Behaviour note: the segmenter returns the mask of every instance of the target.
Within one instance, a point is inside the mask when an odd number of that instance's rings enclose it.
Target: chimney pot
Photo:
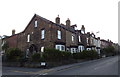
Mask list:
[[[15,33],[15,29],[12,30],[12,35],[16,34]]]

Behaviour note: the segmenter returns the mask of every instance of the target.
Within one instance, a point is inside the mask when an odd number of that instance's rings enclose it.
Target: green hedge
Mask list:
[[[72,58],[72,54],[70,52],[55,50],[57,49],[52,49],[46,48],[44,53],[43,54],[44,59],[47,61],[54,61],[54,62],[58,61],[67,60]]]
[[[41,56],[41,53],[35,53],[30,57],[32,58],[30,58],[32,62],[38,62],[45,61],[43,56]]]
[[[7,62],[8,61],[16,61],[14,62],[19,61],[21,60],[19,59],[21,59],[23,55],[21,50],[17,48],[12,48],[8,49],[5,53]]]
[[[73,58],[76,59],[94,59],[98,58],[98,55],[96,51],[94,50],[88,50],[90,51],[85,50],[84,51],[76,53],[73,53]]]

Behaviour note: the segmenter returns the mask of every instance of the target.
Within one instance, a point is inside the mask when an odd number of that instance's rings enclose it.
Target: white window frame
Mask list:
[[[87,39],[87,45],[88,43],[88,37]]]
[[[73,33],[72,35],[72,42],[76,41],[75,40],[75,37]]]
[[[60,39],[61,39],[61,31],[59,30],[57,30],[57,38]]]
[[[81,42],[81,36],[79,34],[79,42]]]
[[[55,49],[57,49],[61,51],[65,51],[65,45],[55,45]],[[62,48],[63,46],[63,50]]]
[[[28,34],[27,37],[27,42],[30,42],[30,34]]]
[[[78,47],[78,52],[82,52],[84,50],[84,46],[80,45]]]
[[[45,30],[43,28],[41,31],[41,39],[45,39]]]
[[[34,25],[36,28],[38,25],[38,21],[36,19]]]
[[[77,52],[77,48],[71,48],[71,53],[76,53]]]
[[[41,52],[44,52],[44,46],[41,47]]]

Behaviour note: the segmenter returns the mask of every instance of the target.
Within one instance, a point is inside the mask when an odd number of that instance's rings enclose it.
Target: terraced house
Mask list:
[[[75,30],[75,27],[77,27],[77,25],[71,25],[71,22],[69,18],[66,20],[66,24],[64,25],[65,24],[60,24],[60,18],[59,16],[55,18],[55,23],[40,16],[36,14],[35,14],[24,30],[24,31],[21,32],[17,34],[15,34],[15,30],[12,31],[12,36],[9,37],[5,39],[9,44],[9,48],[18,48],[27,53],[32,53],[30,54],[34,53],[39,52],[45,48],[53,48],[57,49],[61,51],[67,51],[73,53],[80,52],[84,50],[85,48],[86,41],[85,37],[86,39],[85,32],[85,28],[83,24],[81,30]],[[12,43],[13,42],[15,43]]]
[[[26,28],[21,32],[17,34],[15,34],[15,30],[12,31],[12,36],[9,37],[5,39],[9,44],[9,47],[12,48],[18,48],[24,51],[28,54],[30,53],[31,54],[38,52],[40,52],[45,48],[53,48],[57,49],[61,51],[67,51],[73,53],[80,52],[86,49],[86,50],[90,50],[94,49],[95,50],[100,54],[100,49],[101,44],[100,37],[96,38],[96,35],[95,37],[94,33],[87,32],[86,34],[84,25],[82,25],[80,30],[77,30],[74,28],[78,26],[76,24],[71,26],[71,22],[69,18],[66,20],[66,24],[61,24],[59,16],[55,18],[55,22],[53,22],[42,17],[36,14],[35,14],[31,20],[28,24]]]

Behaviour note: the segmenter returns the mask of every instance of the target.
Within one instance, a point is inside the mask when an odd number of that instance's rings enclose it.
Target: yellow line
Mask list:
[[[34,72],[28,72],[24,71],[12,70],[10,71],[22,73],[33,74],[40,74],[47,73],[54,70],[55,69],[45,69],[40,71]]]

